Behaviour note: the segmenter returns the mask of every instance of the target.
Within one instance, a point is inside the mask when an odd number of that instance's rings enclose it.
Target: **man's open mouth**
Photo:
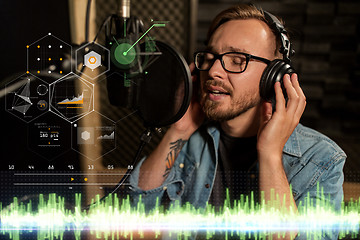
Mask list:
[[[222,92],[218,90],[209,90],[208,92],[211,94],[218,96],[219,95],[230,95],[230,93],[226,92]]]

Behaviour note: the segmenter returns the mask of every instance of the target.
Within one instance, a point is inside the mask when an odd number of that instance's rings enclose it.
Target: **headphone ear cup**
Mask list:
[[[280,59],[275,59],[266,67],[261,77],[260,82],[260,95],[262,99],[268,102],[271,102],[273,107],[273,111],[275,111],[275,103],[276,105],[274,86],[275,82],[280,82],[283,92],[284,96],[287,102],[287,94],[285,88],[283,84],[283,78],[285,74],[291,74],[295,72],[295,71],[291,65],[285,61]]]

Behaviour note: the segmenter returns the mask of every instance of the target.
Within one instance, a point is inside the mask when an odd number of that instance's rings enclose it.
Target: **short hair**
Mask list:
[[[207,34],[207,38],[205,44],[207,45],[211,37],[218,28],[223,24],[231,20],[248,19],[257,19],[266,23],[271,30],[274,34],[276,38],[276,48],[274,54],[276,57],[280,56],[280,47],[282,46],[281,39],[278,32],[273,28],[266,19],[264,13],[262,9],[257,7],[252,4],[238,4],[227,9],[219,13],[213,20],[210,26]],[[276,16],[282,25],[284,25],[283,20]]]

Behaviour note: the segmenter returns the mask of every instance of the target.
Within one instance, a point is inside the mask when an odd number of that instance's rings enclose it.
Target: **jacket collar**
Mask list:
[[[297,157],[301,157],[302,155],[302,153],[300,147],[299,137],[297,131],[297,126],[290,136],[284,147],[283,152]]]
[[[295,129],[291,135],[290,136],[283,149],[283,151],[284,153],[298,157],[301,157],[302,155],[300,147],[299,139],[297,131],[297,128],[295,128]],[[216,144],[218,141],[218,137],[219,139],[220,134],[218,126],[211,125],[207,127],[207,132],[216,139],[215,142]]]

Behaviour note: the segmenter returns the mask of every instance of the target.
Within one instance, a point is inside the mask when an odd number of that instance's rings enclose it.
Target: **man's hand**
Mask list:
[[[174,131],[178,134],[180,134],[182,139],[188,139],[200,126],[203,123],[204,119],[204,114],[198,100],[199,81],[198,77],[195,73],[195,65],[196,64],[192,63],[189,66],[192,74],[193,90],[193,94],[191,102],[188,109],[182,118],[171,126],[170,131]]]
[[[287,105],[283,94],[280,83],[276,82],[274,87],[276,96],[276,110],[273,114],[271,103],[264,102],[262,106],[260,127],[258,133],[258,140],[257,144],[259,164],[259,190],[264,192],[265,202],[270,205],[273,204],[275,199],[272,199],[271,193],[272,189],[279,199],[283,200],[281,203],[274,206],[284,207],[296,213],[297,209],[282,163],[282,153],[284,146],[292,133],[298,124],[306,106],[306,100],[302,90],[299,85],[297,74],[292,74],[291,78],[287,73],[283,79],[285,88],[288,95],[288,100]],[[285,237],[280,239],[293,239],[297,233],[296,229],[286,233]],[[277,239],[276,234],[274,239]]]
[[[280,84],[280,82],[276,82],[274,87],[276,96],[276,110],[272,115],[272,110],[271,103],[265,102],[263,103],[260,121],[260,126],[258,134],[258,141],[257,146],[259,155],[263,155],[282,156],[282,152],[285,144],[292,133],[298,124],[306,106],[306,99],[302,90],[299,84],[297,75],[292,73],[291,77],[287,74],[283,78],[285,88],[288,95],[288,103],[286,103]]]

